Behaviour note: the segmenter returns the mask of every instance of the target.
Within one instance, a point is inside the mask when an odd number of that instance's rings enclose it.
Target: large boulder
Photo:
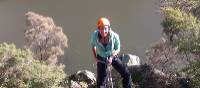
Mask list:
[[[127,66],[140,65],[140,58],[138,56],[130,54],[121,54],[123,55],[119,55],[119,57],[124,64],[127,64]]]
[[[96,83],[96,79],[95,74],[90,71],[86,70],[79,70],[81,71],[77,71],[76,73],[69,76],[69,80],[70,84],[69,83],[70,88],[79,88],[78,86],[80,86],[80,88],[86,88],[87,88],[94,85]]]

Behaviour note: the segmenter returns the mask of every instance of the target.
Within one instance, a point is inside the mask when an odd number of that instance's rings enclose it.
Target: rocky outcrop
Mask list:
[[[121,54],[123,55],[119,55],[119,57],[124,64],[127,64],[127,66],[140,65],[140,60],[138,56],[130,54]]]
[[[132,76],[132,80],[133,84],[132,87],[135,88],[192,88],[190,79],[188,79],[186,75],[174,73],[168,74],[166,74],[160,70],[155,68],[151,65],[145,64],[140,65],[140,60],[138,56],[129,54],[124,54],[120,56],[119,56],[123,63],[128,65],[128,68]],[[70,83],[70,88],[95,88],[95,85],[96,81],[95,74],[87,70],[81,70],[83,71],[79,71],[69,77]],[[122,79],[119,73],[114,69],[112,69],[112,76],[113,80],[114,88],[122,88],[122,82],[121,84]]]
[[[152,66],[145,64],[143,65],[139,65],[131,66],[130,65],[129,70],[132,75],[133,87],[140,88],[192,88],[190,81],[187,77],[183,75],[171,74],[166,74],[159,70],[152,67]],[[114,70],[113,70],[112,74],[114,81],[115,87],[118,87],[122,85],[121,82],[122,78],[120,77],[119,73],[118,73]],[[121,86],[120,88],[122,88]]]
[[[156,68],[163,71],[165,73],[175,72],[175,74],[178,70],[179,71],[185,67],[185,66],[198,59],[200,57],[197,55],[195,55],[191,53],[180,52],[177,47],[173,47],[170,42],[166,38],[162,37],[161,39],[146,52],[147,57],[146,61],[149,65],[150,64]]]
[[[95,82],[96,84],[96,79],[95,74],[90,71],[86,70],[79,70],[81,71],[77,71],[74,75],[73,73],[70,77],[69,75],[69,84],[70,88],[86,88],[94,86]]]

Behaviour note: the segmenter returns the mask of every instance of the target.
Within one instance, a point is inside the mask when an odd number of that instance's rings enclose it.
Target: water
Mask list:
[[[7,42],[11,43],[11,42],[15,43],[19,47],[23,47],[24,43],[24,30],[26,29],[25,22],[25,18],[24,14],[28,11],[33,11],[43,15],[52,17],[57,25],[62,26],[66,35],[68,36],[69,40],[69,48],[65,49],[65,54],[60,61],[66,65],[66,72],[71,73],[75,72],[78,70],[83,69],[87,69],[96,72],[96,68],[94,60],[92,54],[91,47],[89,42],[91,33],[96,29],[96,23],[99,17],[105,16],[111,20],[112,29],[118,33],[120,37],[121,41],[121,53],[131,53],[137,55],[145,62],[145,49],[149,48],[149,47],[161,37],[162,28],[160,25],[161,17],[158,11],[158,6],[155,4],[158,0],[0,0],[0,12],[1,10],[0,17],[0,42]]]

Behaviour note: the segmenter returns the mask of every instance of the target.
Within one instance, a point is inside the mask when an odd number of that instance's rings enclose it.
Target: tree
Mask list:
[[[40,61],[33,58],[33,53],[28,49],[17,49],[14,44],[12,44],[2,43],[4,44],[0,44],[0,88],[61,88],[60,81],[61,83],[66,76],[66,75],[63,70],[64,65],[50,65],[43,61]]]
[[[188,13],[191,13],[192,14],[199,19],[200,19],[200,1],[198,0],[160,0],[160,6],[161,8],[166,7],[179,8],[179,9]]]
[[[161,11],[164,18],[162,23],[161,24],[163,27],[163,36],[161,40],[150,49],[147,53],[148,58],[149,62],[150,63],[157,68],[164,69],[164,71],[168,71],[177,72],[181,71],[186,72],[188,76],[189,75],[192,80],[194,84],[194,87],[199,87],[200,81],[199,82],[200,78],[199,79],[200,71],[199,73],[200,67],[199,63],[200,53],[200,19],[199,21],[200,14],[196,14],[200,12],[200,1],[198,0],[160,0],[161,2]],[[182,70],[180,70],[184,68],[186,69]]]
[[[196,17],[189,13],[184,12],[177,8],[165,7],[167,8],[162,8],[162,10],[164,14],[165,18],[163,22],[162,21],[162,25],[164,29],[163,31],[167,36],[173,46],[178,48],[181,51],[186,52],[190,52],[196,54],[200,53],[200,52],[198,48],[200,44],[199,37],[200,36],[199,32],[200,26],[200,22]]]
[[[68,41],[67,37],[63,32],[61,27],[55,25],[52,18],[48,17],[45,17],[41,15],[37,14],[33,12],[27,12],[26,15],[27,30],[25,30],[25,36],[27,44],[27,47],[31,48],[34,53],[35,53],[35,57],[41,60],[48,61],[46,62],[52,63],[56,63],[57,61],[58,56],[63,55],[64,53],[64,48],[68,47],[67,41]]]
[[[162,8],[167,7],[178,8],[182,10],[183,11],[188,12],[186,13],[191,12],[192,12],[192,13],[197,10],[198,7],[199,9],[200,4],[199,6],[200,1],[198,0],[159,0],[160,2],[160,7]]]
[[[160,41],[156,44],[150,49],[149,50],[147,54],[149,62],[150,63],[161,70],[162,70],[165,72],[175,72],[179,71],[188,64],[198,58],[199,56],[198,54],[200,49],[196,48],[199,47],[200,41],[198,41],[199,37],[199,31],[200,27],[199,25],[200,23],[198,19],[191,14],[189,13],[187,13],[177,8],[167,7],[163,7],[165,8],[161,8],[164,18],[165,17],[162,23],[163,29],[163,36]]]

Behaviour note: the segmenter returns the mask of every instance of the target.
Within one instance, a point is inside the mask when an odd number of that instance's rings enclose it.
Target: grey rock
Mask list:
[[[127,66],[140,65],[140,58],[138,56],[130,54],[121,54],[123,55],[119,55],[119,57],[123,63],[127,64]]]
[[[84,88],[95,84],[96,83],[96,79],[95,74],[90,71],[86,70],[79,70],[81,71],[77,71],[74,75],[73,73],[70,77],[69,75],[69,81],[73,81],[78,82],[76,83],[82,86],[80,87],[86,86]]]

